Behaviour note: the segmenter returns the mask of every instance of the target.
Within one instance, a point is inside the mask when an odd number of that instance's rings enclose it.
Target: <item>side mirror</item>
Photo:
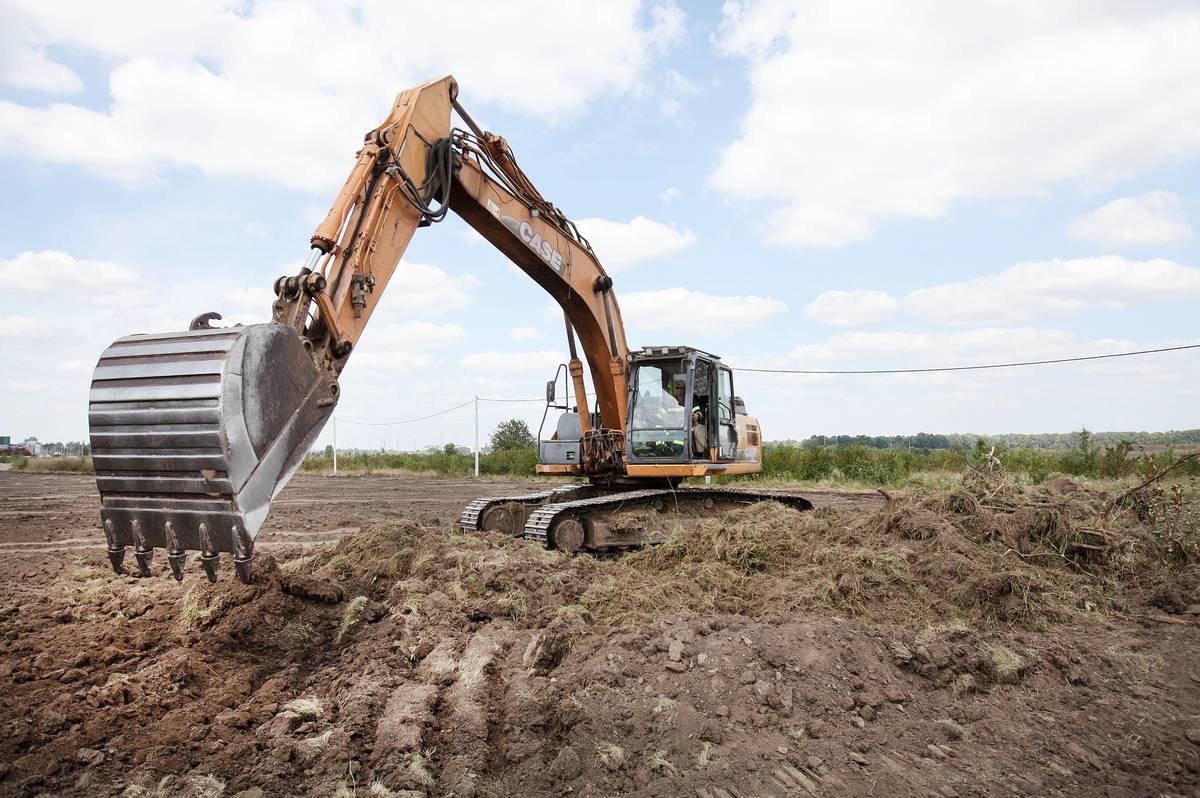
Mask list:
[[[747,413],[743,399],[741,397],[735,396],[733,399],[735,414],[746,415]]]
[[[556,394],[556,380],[551,380],[546,383],[546,402],[551,405],[555,402]]]

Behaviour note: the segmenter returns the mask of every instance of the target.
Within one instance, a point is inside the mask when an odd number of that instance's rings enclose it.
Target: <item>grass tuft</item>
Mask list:
[[[655,701],[653,709],[653,714],[660,715],[671,716],[675,713],[677,706],[677,702],[669,697],[663,696],[658,696]]]
[[[178,628],[181,633],[186,633],[195,629],[203,628],[213,617],[221,607],[221,599],[209,606],[203,606],[194,589],[188,589],[183,599],[180,616],[178,623]]]
[[[284,710],[294,712],[306,721],[318,719],[323,715],[323,708],[319,700],[314,697],[299,697],[286,702],[283,706]]]
[[[902,664],[910,662],[914,656],[912,651],[903,641],[897,640],[893,640],[889,645],[889,649],[893,657],[897,662]]]
[[[626,753],[624,749],[615,743],[600,743],[596,748],[597,755],[602,763],[610,769],[615,770],[619,769],[624,766],[626,759]]]
[[[368,789],[368,795],[372,798],[396,798],[397,793],[390,789],[381,780],[375,780],[370,785]]]
[[[330,728],[319,734],[305,739],[304,743],[314,749],[318,750],[322,749],[327,745],[334,734],[334,729]]]
[[[341,642],[343,639],[360,621],[363,610],[367,601],[367,597],[361,595],[352,599],[347,605],[341,620],[336,637],[336,642]]]
[[[989,662],[994,678],[1001,682],[1015,682],[1020,673],[1025,668],[1025,661],[1021,656],[1012,650],[1000,644],[994,644],[987,647]]]
[[[653,753],[648,761],[648,767],[653,771],[657,773],[668,773],[673,776],[679,776],[679,769],[667,759],[665,750],[658,750]]]
[[[436,784],[436,780],[432,772],[430,765],[433,752],[429,749],[425,749],[420,752],[413,754],[410,760],[408,769],[411,775],[420,783],[428,787],[432,787]]]

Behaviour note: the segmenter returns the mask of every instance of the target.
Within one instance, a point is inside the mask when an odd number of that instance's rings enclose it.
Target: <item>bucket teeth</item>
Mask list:
[[[186,558],[186,553],[181,547],[173,523],[168,520],[163,525],[168,545],[168,563],[173,576],[178,582],[183,580],[183,568]]]
[[[248,557],[244,559],[234,558],[234,564],[236,573],[240,581],[244,584],[251,585],[253,581],[251,570],[251,559]]]
[[[234,560],[235,570],[240,581],[244,584],[252,584],[251,561],[253,542],[242,528],[235,526],[233,530],[236,550]]]
[[[132,529],[136,541],[135,558],[137,563],[140,576],[146,578],[151,577],[151,571],[150,567],[153,556],[153,548],[148,545],[143,530],[139,521],[135,519],[132,523]]]
[[[208,552],[200,554],[200,562],[207,578],[210,583],[216,583],[218,579],[219,555],[215,553]]]
[[[211,582],[216,580],[220,553],[232,554],[239,578],[249,582],[254,541],[269,510],[270,500],[294,473],[336,404],[337,386],[332,375],[314,363],[301,337],[291,327],[273,323],[214,329],[202,317],[191,331],[128,336],[114,342],[102,355],[93,374],[89,397],[89,426],[107,551],[114,570],[122,574],[125,547],[135,549],[137,574],[150,575],[154,549],[163,549],[173,576],[181,580],[187,552],[200,552],[201,565]]]
[[[126,573],[123,564],[126,550],[124,546],[117,546],[107,550],[108,557],[115,573],[122,576]]]
[[[135,550],[135,559],[137,563],[140,577],[147,578],[151,576],[151,565],[153,557],[153,548],[139,549]]]
[[[169,552],[167,556],[169,567],[174,578],[178,581],[182,581],[183,577],[183,569],[186,559],[186,552],[182,550]]]

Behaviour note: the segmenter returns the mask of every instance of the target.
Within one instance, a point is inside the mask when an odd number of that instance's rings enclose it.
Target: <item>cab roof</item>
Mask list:
[[[630,360],[634,362],[644,360],[658,359],[665,357],[687,357],[693,355],[700,355],[716,361],[720,361],[720,356],[697,348],[685,346],[646,346],[638,350],[630,352]]]

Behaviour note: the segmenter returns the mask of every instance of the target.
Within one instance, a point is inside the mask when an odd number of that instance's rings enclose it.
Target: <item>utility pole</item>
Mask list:
[[[474,456],[474,474],[477,479],[479,476],[479,398],[476,394],[474,398],[475,409],[475,433]]]
[[[333,424],[332,428],[333,432],[333,448],[332,467],[333,475],[337,475],[337,448],[336,425],[336,414],[333,417]]]

